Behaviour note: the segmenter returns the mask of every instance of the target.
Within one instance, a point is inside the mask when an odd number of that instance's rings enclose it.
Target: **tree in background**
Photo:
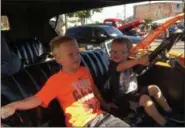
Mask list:
[[[145,31],[146,32],[147,32],[151,31],[151,27],[152,21],[151,19],[144,19],[145,22],[142,24],[142,28],[141,29]]]
[[[79,18],[79,19],[81,23],[81,25],[84,25],[86,21],[86,19],[91,17],[95,12],[101,12],[102,10],[102,8],[97,9],[87,10],[86,10],[74,12],[75,13],[68,13],[67,16],[70,17],[75,17]]]
[[[95,21],[95,24],[101,24],[101,22],[97,21]]]
[[[102,10],[102,8],[98,9],[94,9],[90,10],[79,11],[72,13],[65,14],[59,15],[53,18],[49,22],[51,25],[55,30],[58,34],[59,35],[64,35],[66,31],[68,28],[68,17],[74,17],[78,18],[81,23],[81,25],[84,25],[87,18],[91,17],[95,12],[101,12]],[[74,20],[73,23],[75,22]]]

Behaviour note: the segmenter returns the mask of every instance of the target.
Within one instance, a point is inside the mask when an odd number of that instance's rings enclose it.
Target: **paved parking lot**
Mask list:
[[[185,46],[185,42],[181,41],[179,41],[176,45],[175,44],[171,50],[172,51],[176,51],[182,53],[184,53]],[[152,46],[152,49],[154,49],[163,41],[161,40],[157,40],[153,42],[151,46]]]

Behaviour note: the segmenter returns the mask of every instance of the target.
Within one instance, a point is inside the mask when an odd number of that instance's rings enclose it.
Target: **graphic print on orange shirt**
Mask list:
[[[81,75],[78,77],[77,77],[75,81],[71,83],[72,91],[72,96],[74,100],[71,104],[65,107],[65,111],[67,118],[68,126],[72,125],[73,126],[82,126],[86,125],[86,123],[95,118],[98,114],[102,113],[102,111],[100,109],[100,104],[98,100],[95,96],[92,89],[92,86],[94,86],[91,76],[90,77],[88,72],[88,75],[86,71],[80,74],[83,74]]]
[[[99,101],[97,101],[92,90],[91,83],[89,79],[87,78],[83,79],[85,78],[79,78],[79,80],[78,81],[73,83],[72,86],[74,89],[73,94],[75,101],[77,101],[79,103],[83,103],[89,106],[85,108],[89,108],[93,110],[93,113],[97,111],[97,108],[98,110],[100,106],[99,105]]]

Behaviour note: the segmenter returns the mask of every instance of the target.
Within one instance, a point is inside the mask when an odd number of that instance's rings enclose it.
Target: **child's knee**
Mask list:
[[[153,104],[153,102],[149,96],[147,95],[142,95],[140,98],[139,104],[141,105],[139,106],[145,106],[143,107],[148,106],[149,106]]]
[[[161,90],[159,89],[160,88],[155,85],[149,85],[148,87],[148,91],[150,96],[157,96],[160,92],[161,94]]]

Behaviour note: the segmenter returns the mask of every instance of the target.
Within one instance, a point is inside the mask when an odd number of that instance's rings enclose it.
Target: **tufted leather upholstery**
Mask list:
[[[13,74],[19,71],[21,67],[21,62],[18,56],[10,50],[10,49],[7,42],[6,41],[4,37],[4,35],[2,35],[1,40],[1,74],[2,76],[7,75]]]
[[[11,46],[12,50],[17,54],[22,61],[23,65],[26,66],[33,64],[39,61],[39,58],[44,52],[42,44],[37,40],[35,39],[31,39],[27,40],[18,40],[14,42],[12,42],[10,46]]]
[[[2,85],[1,83],[2,91],[1,89],[2,103],[3,105],[9,102],[20,100],[33,95],[40,90],[48,78],[55,72],[60,69],[59,65],[58,64],[54,62],[49,62],[51,63],[43,63],[38,65],[34,65],[26,68],[13,75],[7,77],[3,77],[2,80]],[[56,113],[52,110],[50,110],[50,107],[46,109],[37,108],[32,110],[27,111],[23,111],[21,114],[21,116],[26,115],[26,121],[24,121],[24,126],[40,126],[43,124],[49,123],[49,117],[57,117],[56,115],[52,116],[52,114]],[[61,112],[59,108],[56,114]],[[62,116],[62,115],[63,114],[59,115]]]
[[[2,105],[15,101],[20,100],[33,95],[40,90],[49,77],[55,73],[60,70],[61,66],[55,62],[54,61],[50,61],[50,62],[41,63],[36,65],[29,66],[15,74],[7,77],[7,76],[2,78],[1,91],[2,101]],[[24,126],[41,126],[44,124],[49,123],[49,126],[65,126],[63,113],[59,106],[58,101],[57,103],[55,99],[49,106],[47,109],[42,108],[38,108],[31,110],[18,112],[24,119]],[[88,67],[95,81],[95,83],[100,90],[102,86],[106,79],[108,67],[107,66],[108,62],[108,58],[104,52],[102,51],[94,51],[92,52],[82,52],[81,54],[82,58],[82,62],[81,65],[84,66]],[[18,123],[12,125],[14,126],[19,126],[20,122]],[[10,124],[11,121],[6,121]]]

